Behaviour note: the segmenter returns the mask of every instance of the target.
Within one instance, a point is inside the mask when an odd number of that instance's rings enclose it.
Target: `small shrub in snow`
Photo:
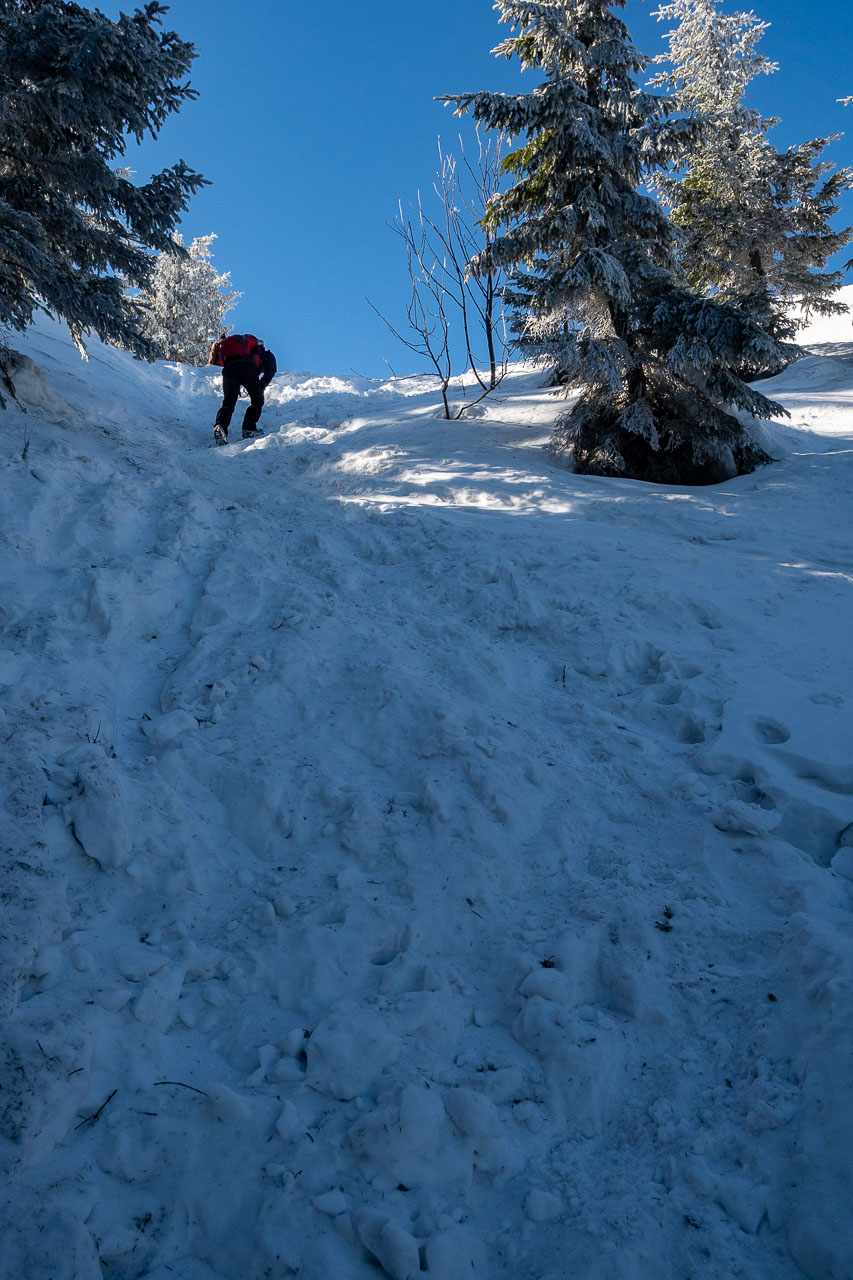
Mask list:
[[[414,211],[405,213],[402,202],[391,228],[404,243],[410,284],[410,299],[406,311],[407,331],[402,332],[376,309],[394,337],[410,350],[426,360],[440,382],[443,417],[460,419],[502,383],[508,369],[509,345],[503,302],[503,280],[501,271],[474,276],[467,269],[468,260],[493,239],[493,231],[484,225],[484,213],[499,185],[503,137],[484,144],[478,133],[479,153],[476,165],[468,160],[460,137],[461,165],[439,145],[440,169],[433,187],[437,199],[432,213],[427,210],[419,193]],[[468,368],[476,385],[474,400],[452,406],[449,397],[457,344],[463,344]]]

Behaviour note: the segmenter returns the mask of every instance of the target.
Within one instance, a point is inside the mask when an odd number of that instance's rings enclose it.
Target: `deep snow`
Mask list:
[[[464,425],[438,419],[428,382],[280,375],[269,394],[264,439],[212,449],[215,373],[137,362],[94,341],[83,365],[59,327],[45,321],[19,345],[39,366],[18,381],[28,411],[0,412],[0,699],[2,838],[0,1136],[5,1178],[0,1272],[5,1280],[258,1280],[296,1275],[308,1280],[463,1280],[849,1280],[853,1275],[853,952],[853,679],[851,675],[853,339],[848,318],[806,334],[815,351],[765,387],[793,416],[766,430],[777,464],[713,489],[675,489],[571,475],[541,451],[560,404],[523,368]]]

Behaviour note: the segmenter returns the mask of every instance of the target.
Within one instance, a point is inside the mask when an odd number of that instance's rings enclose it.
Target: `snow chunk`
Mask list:
[[[461,1276],[467,1279],[486,1276],[487,1260],[485,1248],[482,1242],[470,1229],[461,1226],[435,1233],[430,1237],[426,1249],[426,1262],[431,1280],[458,1280]]]
[[[50,976],[62,967],[62,954],[58,947],[50,946],[41,949],[35,956],[32,962],[31,970],[33,977],[44,978]]]
[[[314,1198],[311,1203],[320,1212],[329,1216],[336,1217],[348,1211],[349,1205],[348,1199],[340,1189],[333,1189]]]
[[[853,848],[847,847],[842,847],[833,857],[831,863],[831,869],[849,881],[853,881]]]
[[[767,1209],[769,1198],[768,1188],[751,1184],[746,1179],[735,1176],[729,1176],[719,1184],[716,1197],[718,1202],[725,1211],[736,1220],[744,1231],[750,1234],[755,1234]]]
[[[137,944],[119,947],[114,954],[114,961],[120,975],[128,981],[137,983],[154,974],[167,963],[166,958],[156,950],[148,946]]]
[[[305,1125],[293,1101],[287,1100],[284,1104],[283,1109],[275,1127],[279,1137],[285,1140],[291,1140],[305,1131]]]
[[[83,973],[88,972],[93,968],[95,961],[92,952],[84,948],[77,948],[73,950],[71,954],[72,963],[77,971]]]
[[[250,1113],[247,1100],[239,1095],[222,1083],[213,1083],[208,1085],[205,1091],[207,1095],[209,1105],[218,1121],[234,1125],[243,1125],[249,1121]]]
[[[424,1085],[412,1083],[403,1088],[398,1106],[389,1105],[376,1108],[356,1123],[347,1135],[347,1144],[355,1154],[370,1162],[373,1168],[411,1188],[426,1186],[432,1187],[469,1186],[472,1174],[472,1159],[465,1145],[453,1128],[438,1090]]]
[[[418,1241],[409,1233],[388,1218],[366,1208],[358,1211],[353,1218],[359,1238],[364,1246],[377,1260],[393,1280],[415,1280],[421,1273]]]
[[[765,835],[776,828],[782,822],[783,814],[777,811],[764,809],[756,805],[737,800],[731,800],[713,815],[712,821],[717,828],[723,832],[753,836]]]
[[[153,744],[162,748],[171,746],[185,736],[198,730],[198,721],[188,711],[177,709],[155,719],[142,722],[142,730]]]
[[[403,1048],[399,1037],[390,1034],[380,1019],[370,1011],[335,1012],[317,1027],[307,1043],[307,1065],[306,1083],[318,1091],[346,1101],[368,1092],[372,1084],[385,1068],[396,1060]]]
[[[554,1220],[560,1217],[562,1213],[562,1205],[559,1197],[554,1193],[539,1189],[533,1189],[528,1195],[525,1202],[524,1210],[526,1215],[531,1221],[539,1223]]]
[[[132,856],[133,848],[117,764],[103,753],[101,748],[93,744],[83,746],[66,755],[60,763],[63,768],[75,767],[79,794],[67,804],[66,814],[75,836],[87,854],[103,868],[117,868],[126,865]]]
[[[558,1002],[568,1002],[570,995],[570,987],[566,975],[558,969],[538,967],[525,978],[519,988],[521,994],[526,997],[539,996],[547,1000]]]
[[[499,1113],[493,1101],[475,1090],[461,1087],[449,1091],[445,1101],[447,1110],[453,1121],[469,1140],[474,1154],[474,1163],[480,1171],[493,1173],[506,1172],[512,1161],[511,1153],[503,1140],[503,1129]]]
[[[460,1087],[449,1090],[445,1098],[445,1107],[452,1120],[463,1133],[475,1137],[493,1137],[499,1135],[501,1127],[499,1115],[494,1103],[483,1095],[469,1088]]]
[[[28,410],[51,422],[65,424],[73,422],[79,418],[79,414],[69,404],[53,387],[44,373],[28,356],[16,351],[10,351],[10,370],[18,402]]]

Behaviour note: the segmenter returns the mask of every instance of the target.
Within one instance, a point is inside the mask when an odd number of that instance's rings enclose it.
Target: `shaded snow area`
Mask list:
[[[848,319],[765,389],[791,409],[791,420],[765,429],[777,464],[712,489],[675,489],[572,475],[542,450],[560,403],[524,368],[466,424],[441,421],[428,383],[281,375],[269,394],[264,439],[213,449],[214,371],[146,365],[93,342],[88,365],[48,322],[28,336],[18,407],[0,414],[2,900],[0,1090],[3,1280],[413,1280],[849,1280],[853,1273],[853,737],[851,672],[853,381]]]

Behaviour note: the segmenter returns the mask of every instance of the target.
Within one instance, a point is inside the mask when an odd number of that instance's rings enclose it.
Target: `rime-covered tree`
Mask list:
[[[156,136],[167,117],[196,93],[185,80],[195,54],[194,47],[160,25],[167,9],[155,0],[113,22],[97,10],[63,0],[0,0],[0,324],[23,331],[40,308],[66,320],[78,344],[89,330],[147,357],[153,350],[141,327],[138,305],[126,293],[126,286],[147,287],[156,264],[156,251],[176,252],[172,232],[192,193],[205,181],[182,161],[136,186],[129,170],[113,164],[125,152],[127,137]]]
[[[667,88],[679,113],[700,123],[696,132],[685,132],[667,173],[659,173],[651,180],[684,235],[680,255],[689,279],[701,292],[735,304],[780,342],[789,342],[811,313],[836,314],[847,309],[833,297],[842,281],[841,272],[824,270],[828,259],[850,241],[853,229],[834,229],[831,224],[843,192],[853,184],[853,173],[820,159],[827,145],[839,135],[812,140],[779,152],[767,136],[777,122],[744,105],[744,94],[752,78],[778,69],[756,49],[768,25],[751,13],[722,14],[714,0],[673,0],[656,11],[659,19],[676,22],[667,37],[670,51],[654,60],[668,65],[651,83]],[[798,303],[797,319],[791,305]]]
[[[229,289],[231,273],[219,273],[212,263],[212,244],[217,235],[211,234],[193,240],[184,254],[164,253],[160,255],[151,285],[138,299],[145,311],[145,329],[148,336],[166,359],[196,365],[207,365],[211,342],[225,329],[224,318],[242,294]],[[179,233],[174,238],[179,249],[184,249],[184,241]]]
[[[524,94],[472,93],[450,97],[457,110],[523,141],[504,163],[515,184],[491,201],[488,217],[504,231],[470,265],[479,274],[503,267],[514,272],[509,295],[515,314],[520,353],[560,368],[568,386],[583,388],[576,404],[558,421],[554,447],[573,451],[578,470],[677,483],[709,483],[769,460],[728,406],[767,418],[779,408],[746,386],[732,371],[747,359],[761,365],[777,359],[775,343],[738,310],[700,297],[687,285],[676,258],[677,233],[658,202],[641,190],[645,152],[667,153],[664,109],[656,98],[638,86],[636,77],[647,66],[614,9],[624,7],[624,0],[561,0],[549,3],[498,0],[502,18],[516,32],[495,51],[543,74],[542,84]]]

